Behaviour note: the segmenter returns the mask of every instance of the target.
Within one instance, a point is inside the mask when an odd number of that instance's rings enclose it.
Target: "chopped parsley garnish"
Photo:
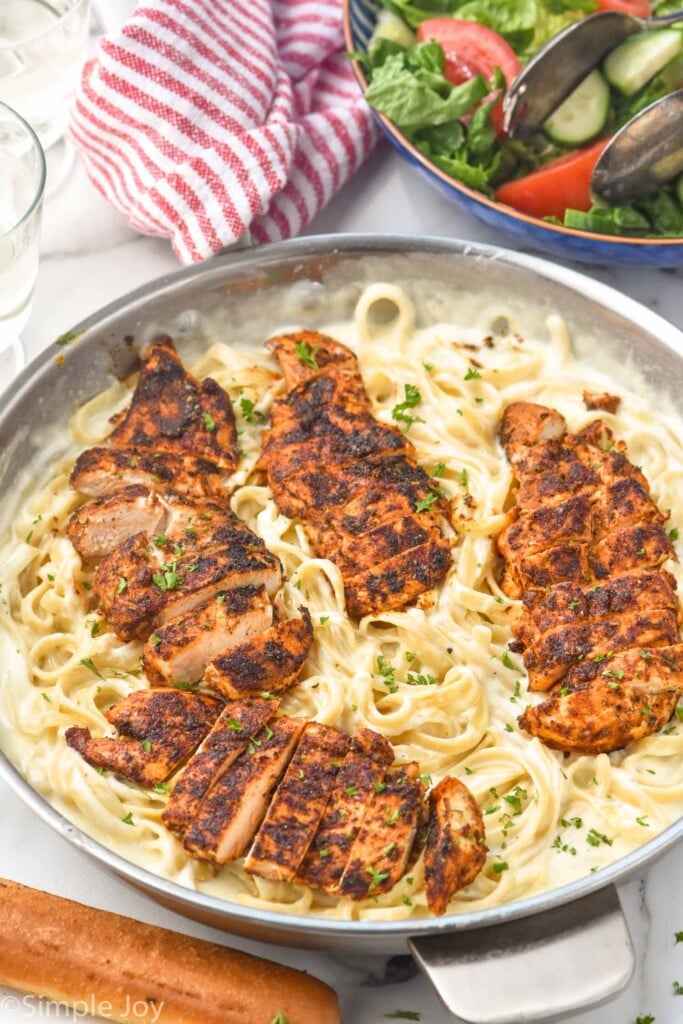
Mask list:
[[[263,423],[266,417],[259,411],[255,409],[255,404],[252,400],[245,398],[240,398],[240,411],[245,421],[250,424]]]
[[[268,700],[272,700],[276,699],[276,695],[267,690],[265,691],[261,691],[259,695],[262,698]]]
[[[464,380],[467,381],[475,379],[481,379],[481,373],[477,370],[470,367],[464,377]]]
[[[95,664],[92,658],[80,659],[80,663],[90,670],[94,674],[101,679],[105,678]]]
[[[655,1024],[656,1017],[649,1015],[639,1016],[634,1024]]]
[[[643,827],[649,828],[650,826],[647,820],[647,815],[645,815],[636,818],[637,824]]]
[[[358,789],[356,785],[352,784],[344,789],[344,793],[349,796],[354,796],[358,794]]]
[[[505,651],[501,658],[502,664],[507,668],[518,672],[519,668],[514,664],[507,651]]]
[[[211,414],[206,411],[203,415],[203,428],[208,432],[214,432],[216,428],[215,420]]]
[[[380,871],[371,866],[366,866],[365,872],[370,875],[371,881],[368,890],[369,891],[377,887],[389,877],[389,872],[385,871]]]
[[[274,734],[272,728],[266,723],[263,728],[266,740],[270,740]]]
[[[379,672],[383,679],[383,681],[390,693],[395,693],[399,689],[395,679],[395,670],[392,664],[381,654],[377,656],[377,665]]]
[[[330,616],[328,615],[321,615],[319,619],[320,626],[321,625],[323,625],[329,620]]]
[[[602,843],[609,846],[613,846],[613,840],[593,828],[592,827],[586,837],[588,843],[597,848]]]
[[[420,773],[419,778],[426,786],[430,786],[432,782],[432,777],[429,773],[423,772],[425,773]]]
[[[406,424],[406,430],[415,422],[425,423],[424,419],[409,414],[407,410],[412,409],[421,404],[422,398],[420,391],[415,385],[409,383],[404,385],[404,401],[394,406],[391,414],[393,419]]]
[[[418,513],[425,511],[431,510],[438,500],[439,496],[435,493],[431,493],[421,500],[416,503],[415,508]]]
[[[679,538],[679,529],[675,527],[670,530],[668,534],[669,538],[672,542],[676,542]]]
[[[372,783],[376,793],[382,793],[386,787],[384,783],[379,780],[376,780]]]
[[[126,577],[120,577],[116,590],[116,594],[119,595],[125,592],[128,587],[128,583]]]
[[[177,571],[177,562],[165,562],[161,567],[161,573],[156,573],[152,575],[152,579],[156,586],[165,591],[179,589],[183,582],[182,578]]]
[[[406,651],[404,656],[406,660],[410,663],[417,657],[416,653],[411,651]]]
[[[57,337],[54,344],[60,346],[64,346],[70,342],[78,338],[79,336],[77,332],[72,330],[64,333]]]
[[[409,672],[406,677],[406,684],[411,685],[422,686],[435,685],[437,681],[436,677],[430,674],[417,674]]]
[[[570,819],[561,819],[560,823],[563,827],[568,828],[573,825],[574,827],[578,829],[582,828],[583,823],[582,818],[576,816]]]
[[[170,543],[169,539],[166,535],[162,534],[155,534],[152,538],[154,544],[158,547],[162,547],[166,546]]]
[[[384,847],[383,852],[384,855],[387,856],[394,850],[396,846],[396,842],[391,842]]]
[[[520,815],[522,812],[522,801],[528,799],[528,794],[526,790],[517,784],[509,794],[503,797],[504,801],[510,805],[513,809],[513,815]]]
[[[399,811],[397,807],[391,814],[385,813],[383,819],[386,825],[391,826],[395,825],[398,821],[399,817]]]
[[[97,620],[92,623],[91,630],[91,637],[94,638],[98,636],[100,632],[101,628],[101,622]]]
[[[160,782],[154,785],[153,790],[156,794],[160,795],[164,795],[168,793],[169,789],[167,782]]]
[[[295,344],[295,353],[298,360],[304,365],[314,370],[319,370],[319,365],[316,359],[316,354],[320,347],[315,345],[310,345],[304,341],[300,341]]]
[[[274,1018],[268,1024],[288,1024],[288,1021],[283,1012],[278,1012]]]
[[[469,479],[468,469],[463,468],[459,475],[460,482],[463,487],[467,487]]]
[[[620,680],[624,677],[624,671],[617,669],[607,669],[603,671],[602,675],[607,678],[612,678]]]
[[[46,702],[51,703],[51,699],[49,695],[45,692],[42,692],[41,696]]]
[[[231,717],[228,724],[230,729],[237,732],[242,732],[243,728],[239,721],[238,721],[233,717]]]
[[[563,843],[561,838],[558,834],[551,846],[551,848],[563,853],[568,853],[573,856],[576,856],[577,852],[576,848],[567,843]]]
[[[446,469],[446,464],[440,461],[434,468],[432,472],[431,476],[436,478],[443,477]]]
[[[152,752],[152,744],[148,739],[144,739],[141,743],[141,747],[145,752],[150,753]]]
[[[162,638],[156,633],[151,633],[150,639],[153,643],[155,650],[159,648],[162,642]]]
[[[674,981],[673,983],[674,995],[680,996],[683,995],[683,986],[679,981]]]
[[[578,599],[574,599],[568,602],[568,606],[571,610],[575,611],[578,608],[580,603]]]
[[[509,869],[508,863],[504,861],[493,864],[493,869],[495,873],[500,874],[505,871]]]
[[[132,812],[130,810],[122,820],[123,822],[129,825],[134,825],[135,823]]]
[[[683,942],[683,931],[680,931],[675,933],[675,944],[677,944]]]

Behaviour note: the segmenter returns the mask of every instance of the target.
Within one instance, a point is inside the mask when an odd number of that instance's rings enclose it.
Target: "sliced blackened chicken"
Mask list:
[[[224,492],[226,484],[219,468],[214,462],[191,455],[162,451],[141,451],[137,449],[94,447],[83,452],[77,459],[70,477],[70,487],[90,497],[102,497],[112,494],[127,486],[138,485],[160,490],[171,489],[199,497]]]
[[[679,645],[654,649],[631,649],[599,662],[588,661],[574,667],[565,678],[564,687],[554,689],[544,702],[528,709],[519,719],[522,728],[543,740],[547,745],[559,750],[595,754],[619,749],[662,728],[672,716],[681,688],[681,673],[683,669],[683,646]]]
[[[515,463],[525,456],[525,449],[539,445],[542,441],[558,441],[563,438],[567,428],[566,420],[557,411],[541,405],[525,402],[510,403],[506,408],[499,429],[499,437],[511,463]]]
[[[208,378],[200,382],[185,370],[169,336],[156,338],[143,354],[143,363],[129,408],[116,418],[116,425],[105,446],[88,449],[78,457],[69,481],[74,489],[93,497],[104,497],[130,485],[141,485],[160,490],[168,489],[200,497],[225,491],[225,477],[236,469],[239,459],[234,415],[228,397],[214,380]]]
[[[108,496],[92,501],[78,509],[70,518],[67,530],[69,538],[80,555],[86,559],[103,557],[134,534],[141,532],[157,534],[166,517],[165,509],[157,494],[146,487],[138,484],[125,487]]]
[[[178,556],[155,543],[145,534],[136,534],[99,563],[92,589],[100,601],[105,615],[121,639],[128,640],[135,636],[147,638],[151,632],[178,617],[189,613],[224,592],[245,587],[264,587],[271,597],[280,587],[282,576],[279,560],[267,550],[262,541],[256,539],[256,543]]]
[[[357,836],[351,846],[347,863],[338,886],[339,894],[356,900],[389,891],[400,879],[408,862],[420,819],[425,790],[417,764],[412,763],[385,773],[377,792],[373,794]]]
[[[273,609],[264,587],[244,587],[221,592],[198,608],[158,626],[148,639],[143,652],[143,668],[148,679],[154,685],[162,685],[166,682],[196,682],[203,677],[208,664],[220,653],[236,646],[244,646],[251,638],[258,639],[271,624]]]
[[[349,388],[346,376],[343,381],[324,375],[319,375],[301,385],[274,403],[271,409],[271,428],[264,438],[261,462],[266,464],[270,482],[277,484],[288,477],[322,467],[339,470],[361,459],[414,452],[413,446],[397,428],[381,424],[366,410],[361,407],[357,388]]]
[[[666,646],[676,643],[679,636],[677,611],[669,609],[626,612],[615,618],[602,619],[594,622],[589,621],[559,626],[548,631],[524,652],[524,660],[529,676],[530,690],[547,690],[554,683],[562,679],[574,664],[592,658],[602,659],[611,652],[626,650],[636,646],[651,648]]]
[[[210,732],[197,751],[190,759],[176,781],[170,798],[162,816],[165,825],[178,837],[182,837],[196,815],[202,800],[212,785],[232,766],[234,762],[247,748],[251,740],[276,713],[279,701],[255,700],[231,702],[225,706]]]
[[[285,774],[276,791],[244,863],[244,868],[247,872],[266,878],[279,881],[291,881],[295,876],[313,839],[329,799],[334,782],[349,746],[347,738],[337,730],[314,722],[309,722],[305,727],[298,745]]]
[[[313,377],[332,368],[347,370],[356,373],[356,358],[347,347],[328,336],[316,331],[305,330],[299,332],[273,337],[266,343],[266,347],[275,354],[281,367],[288,391]]]
[[[143,362],[130,406],[120,418],[108,441],[116,448],[145,449],[188,454],[208,461],[229,474],[238,464],[236,430],[234,416],[228,397],[216,382],[210,378],[200,381],[185,370],[169,336],[160,336],[149,345],[142,355]]]
[[[480,809],[467,787],[455,778],[447,776],[429,792],[428,799],[429,814],[424,854],[425,888],[428,905],[433,913],[440,916],[446,912],[450,900],[455,893],[470,884],[476,877],[485,863],[487,851],[483,818]]]
[[[66,731],[66,743],[81,754],[87,762],[98,768],[109,769],[121,777],[145,787],[151,787],[167,779],[196,748],[213,726],[223,706],[222,702],[210,697],[169,689],[138,691],[123,699],[106,712],[107,719],[118,731],[119,737],[92,738],[88,729],[74,726]]]
[[[236,760],[230,769],[216,781],[200,804],[198,812],[184,835],[183,844],[191,855],[218,865],[242,856],[251,842],[264,817],[273,791],[279,782],[291,757],[305,724],[303,719],[284,717],[275,720],[250,739],[246,749]]]
[[[271,428],[265,437],[261,460],[278,507],[285,515],[302,520],[317,554],[336,562],[345,582],[348,612],[353,618],[404,607],[443,579],[450,560],[450,543],[443,535],[441,518],[448,506],[430,485],[429,477],[413,461],[414,449],[402,431],[375,420],[355,357],[348,349],[323,335],[308,332],[274,338],[271,345],[282,365],[290,391],[271,408]]]
[[[347,863],[351,849],[375,792],[382,790],[384,774],[394,757],[392,746],[382,737],[370,729],[363,729],[351,742],[351,748],[342,761],[317,831],[297,872],[297,881],[335,894]]]
[[[443,578],[450,562],[450,545],[443,538],[438,541],[424,544],[364,570],[345,581],[346,604],[349,615],[358,619],[365,615],[404,607],[413,602],[423,593],[434,586]]]
[[[270,628],[251,637],[221,652],[206,669],[205,680],[216,691],[231,699],[258,696],[261,692],[282,693],[293,685],[299,675],[313,643],[313,629],[310,614],[303,606],[300,610],[300,616],[278,622]]]
[[[651,499],[647,480],[603,421],[596,420],[575,435],[564,433],[562,417],[540,406],[517,402],[505,411],[499,432],[519,482],[514,520],[497,541],[506,564],[501,585],[512,597],[524,597],[525,611],[514,629],[524,657],[532,690],[546,690],[559,683],[544,703],[527,711],[520,720],[522,726],[560,749],[592,752],[613,750],[662,726],[674,707],[669,696],[658,695],[649,712],[637,716],[644,675],[639,672],[637,685],[618,681],[624,673],[617,659],[625,659],[631,673],[631,661],[648,663],[651,672],[660,664],[662,651],[673,650],[680,638],[674,578],[660,567],[676,554],[664,527],[666,518]],[[554,439],[539,440],[539,424],[554,422]],[[683,690],[683,674],[669,692]]]
[[[646,523],[629,526],[609,534],[596,544],[591,553],[592,565],[596,578],[600,579],[630,571],[639,571],[660,567],[667,559],[675,557],[674,548],[664,528],[659,523]]]
[[[570,583],[561,583],[547,590],[528,591],[524,597],[525,610],[512,628],[514,634],[525,647],[534,644],[548,631],[559,627],[587,621],[594,623],[604,619],[614,618],[622,613],[665,610],[678,612],[678,600],[675,590],[675,577],[663,570],[628,574],[585,587]]]

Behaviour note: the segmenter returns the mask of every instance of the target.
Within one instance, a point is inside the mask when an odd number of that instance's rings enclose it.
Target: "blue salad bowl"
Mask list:
[[[451,177],[425,157],[386,116],[373,112],[384,133],[399,154],[458,207],[514,240],[522,250],[536,249],[557,257],[592,263],[631,265],[671,268],[683,266],[683,238],[637,238],[590,233],[546,222],[514,210],[470,188]],[[375,0],[343,0],[343,16],[346,48],[351,52],[366,53],[381,5]],[[363,66],[354,60],[355,75],[364,93],[369,84]]]

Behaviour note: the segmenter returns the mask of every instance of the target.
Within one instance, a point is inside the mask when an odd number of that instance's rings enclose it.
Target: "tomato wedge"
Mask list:
[[[493,75],[495,68],[499,67],[504,74],[508,87],[521,70],[521,64],[513,49],[497,32],[481,24],[451,17],[441,17],[423,21],[418,28],[417,37],[420,42],[435,40],[443,47],[446,60],[444,73],[449,82],[459,85],[480,73],[489,80]],[[499,137],[504,134],[502,100],[491,111],[491,120]]]
[[[590,193],[590,179],[597,160],[609,141],[609,137],[603,137],[590,145],[562,156],[546,164],[534,172],[522,178],[508,182],[499,187],[495,193],[496,200],[526,214],[539,218],[554,216],[562,220],[567,209],[587,211],[592,204]]]
[[[609,11],[615,11],[624,13],[639,17],[649,17],[652,13],[651,4],[646,0],[597,0],[598,6],[598,10]]]

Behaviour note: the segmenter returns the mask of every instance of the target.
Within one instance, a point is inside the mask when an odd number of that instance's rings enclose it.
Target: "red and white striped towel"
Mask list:
[[[127,215],[131,225],[141,232],[169,237],[182,263],[199,262],[250,232],[255,243],[295,236],[353,174],[371,149],[377,135],[372,116],[362,97],[343,52],[340,0],[149,0],[141,4],[120,31],[100,40],[95,58],[85,66],[72,117],[70,136],[79,148],[89,177],[103,196]]]

